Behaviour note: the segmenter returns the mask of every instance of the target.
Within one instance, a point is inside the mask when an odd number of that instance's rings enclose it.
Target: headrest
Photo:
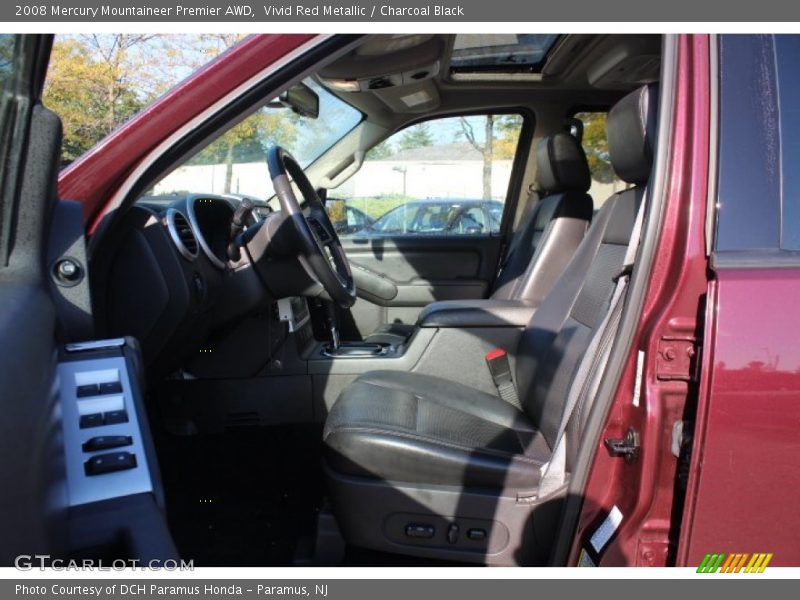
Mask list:
[[[591,186],[591,176],[585,153],[577,139],[570,134],[562,132],[543,138],[539,143],[536,149],[537,172],[536,179],[538,189],[549,194],[567,191],[573,191],[586,192]]]
[[[616,103],[608,114],[607,131],[610,160],[614,170],[621,179],[631,184],[643,184],[649,179],[655,148],[655,137],[657,125],[658,101],[658,84],[649,84],[630,93]]]

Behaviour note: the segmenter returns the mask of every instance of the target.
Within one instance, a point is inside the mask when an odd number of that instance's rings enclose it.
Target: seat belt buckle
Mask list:
[[[520,405],[517,389],[512,376],[509,359],[506,350],[499,348],[489,352],[484,356],[491,376],[501,398],[517,407],[521,406]]]

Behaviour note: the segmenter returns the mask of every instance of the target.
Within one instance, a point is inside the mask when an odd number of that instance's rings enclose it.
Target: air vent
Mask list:
[[[198,241],[190,224],[186,217],[181,213],[174,209],[169,209],[167,213],[166,222],[171,237],[181,255],[189,261],[193,261],[198,255]]]

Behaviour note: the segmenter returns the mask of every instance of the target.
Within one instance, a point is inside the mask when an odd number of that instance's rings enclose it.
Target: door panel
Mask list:
[[[423,307],[434,301],[482,298],[486,296],[494,276],[500,249],[500,238],[496,236],[471,236],[467,239],[441,236],[408,236],[392,238],[364,237],[342,238],[342,242],[355,273],[359,297],[348,318],[344,318],[343,333],[352,339],[367,335],[380,325],[387,323],[414,323]]]
[[[345,338],[358,339],[386,323],[414,324],[421,309],[432,301],[486,298],[495,276],[501,244],[504,214],[511,212],[505,204],[514,176],[516,158],[529,150],[530,135],[522,136],[523,126],[530,132],[530,119],[518,113],[491,113],[441,117],[416,123],[398,131],[369,150],[358,172],[328,193],[326,206],[355,271],[359,300],[339,325]]]
[[[55,380],[55,312],[48,292],[44,267],[48,217],[55,194],[56,161],[60,142],[60,124],[57,117],[37,104],[51,42],[50,36],[4,36],[4,56],[13,56],[14,72],[4,71],[0,123],[3,161],[1,198],[0,265],[0,342],[5,350],[0,365],[0,401],[3,413],[0,426],[0,480],[7,483],[0,499],[0,566],[10,566],[18,554],[51,553],[59,549],[63,531],[64,479]]]

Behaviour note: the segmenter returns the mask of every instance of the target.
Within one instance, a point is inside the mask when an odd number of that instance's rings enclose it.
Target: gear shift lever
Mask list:
[[[332,358],[371,358],[386,355],[391,348],[389,344],[351,341],[341,342],[338,325],[338,314],[336,306],[333,302],[323,301],[325,326],[330,333],[330,343],[322,349],[323,355]]]
[[[334,352],[338,351],[341,345],[338,327],[338,317],[336,308],[333,302],[325,301],[323,302],[325,309],[325,323],[331,335],[331,348]]]

